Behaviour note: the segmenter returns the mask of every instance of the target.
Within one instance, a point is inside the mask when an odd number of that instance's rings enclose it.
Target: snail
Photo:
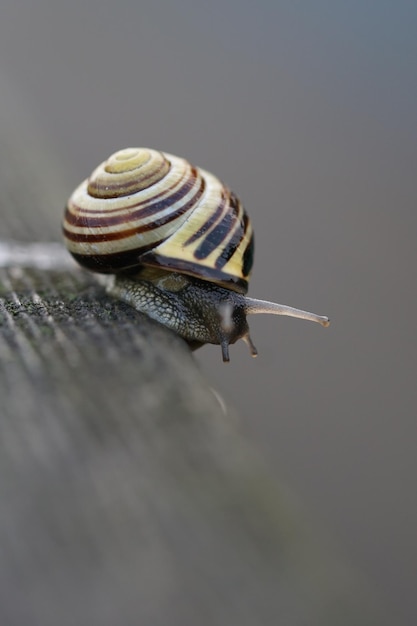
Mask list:
[[[64,237],[67,248],[79,264],[91,271],[114,274],[107,291],[171,329],[185,339],[193,349],[207,343],[220,344],[224,361],[229,361],[229,345],[241,338],[246,342],[252,355],[256,357],[257,351],[250,337],[246,315],[264,313],[292,316],[317,322],[324,326],[330,324],[327,317],[246,296],[253,260],[254,240],[251,222],[239,198],[215,176],[177,156],[147,148],[128,148],[117,152],[96,168],[91,175],[73,192],[66,206],[63,224]]]

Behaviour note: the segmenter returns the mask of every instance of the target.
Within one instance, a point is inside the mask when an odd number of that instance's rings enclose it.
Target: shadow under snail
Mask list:
[[[115,153],[99,166],[71,195],[65,211],[63,229],[66,246],[75,259],[84,267],[96,272],[115,274],[107,291],[179,334],[195,349],[206,343],[220,344],[224,361],[229,361],[229,345],[241,338],[248,344],[251,354],[256,357],[257,351],[251,340],[246,315],[264,313],[290,316],[313,321],[328,327],[329,318],[282,305],[245,296],[253,261],[254,239],[250,220],[238,197],[213,175],[177,156],[146,148],[128,148]]]

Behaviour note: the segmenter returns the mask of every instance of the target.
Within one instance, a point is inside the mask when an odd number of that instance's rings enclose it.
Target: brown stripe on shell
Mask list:
[[[184,246],[190,245],[196,241],[206,233],[217,221],[224,210],[225,205],[226,201],[226,194],[223,193],[221,202],[215,211],[209,219],[205,221],[199,229],[190,237],[185,241]]]
[[[254,256],[254,237],[253,233],[244,252],[242,258],[242,272],[244,277],[249,277],[253,264]]]
[[[162,243],[163,239],[139,248],[121,252],[108,254],[102,254],[86,255],[70,252],[74,259],[82,266],[87,269],[100,273],[114,273],[118,271],[129,271],[130,268],[136,268],[140,265],[139,260],[143,253],[153,249],[153,247]]]
[[[178,191],[166,197],[166,192],[178,187],[178,181],[168,189],[147,200],[133,203],[111,211],[111,215],[106,216],[103,212],[98,215],[96,210],[83,209],[72,202],[70,207],[68,205],[65,213],[65,223],[76,227],[91,228],[123,224],[128,216],[129,220],[134,220],[143,219],[165,210],[170,206],[181,200],[182,197],[185,197],[195,184],[198,176],[196,169],[191,169],[192,177],[187,180]],[[204,192],[205,186],[205,180],[201,178],[199,187],[195,195],[187,204],[188,208],[191,202],[196,203]],[[161,198],[158,202],[154,202],[156,198]]]
[[[215,263],[216,268],[221,269],[229,260],[233,255],[244,240],[249,222],[246,212],[243,219],[243,226],[241,223],[239,227],[228,242],[224,249],[222,250]]]
[[[236,196],[230,191],[228,201],[228,205],[231,210],[227,212],[223,219],[219,223],[205,238],[196,249],[194,253],[195,258],[200,260],[209,256],[227,237],[236,228],[238,217],[242,210],[242,206]],[[232,256],[233,252],[229,257]]]
[[[98,232],[80,233],[67,230],[64,224],[64,235],[68,240],[79,243],[98,243],[108,241],[117,241],[143,233],[151,231],[173,221],[190,209],[197,203],[203,192],[204,188],[204,180],[194,196],[188,202],[181,206],[174,212],[146,224],[140,225],[133,228],[112,232]],[[124,223],[123,219],[117,222],[109,221],[105,219],[101,219],[99,224],[103,227],[116,223]],[[149,207],[149,211],[148,215],[152,214],[154,207]],[[90,221],[85,226],[90,228]],[[162,209],[166,209],[165,205]]]

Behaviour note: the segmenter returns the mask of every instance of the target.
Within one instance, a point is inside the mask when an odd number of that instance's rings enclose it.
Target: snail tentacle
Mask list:
[[[329,318],[327,316],[323,316],[303,310],[288,306],[268,301],[255,299],[245,296],[245,310],[247,314],[259,314],[263,313],[268,314],[281,315],[312,321],[320,324],[325,327],[329,326],[330,322]]]

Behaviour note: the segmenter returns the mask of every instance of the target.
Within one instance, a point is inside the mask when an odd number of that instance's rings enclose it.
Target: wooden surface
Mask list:
[[[248,625],[323,626],[377,624],[360,583],[337,559],[328,557],[253,449],[239,432],[239,420],[230,409],[226,410],[201,375],[185,343],[125,305],[108,298],[94,277],[67,263],[65,255],[56,250],[56,264],[42,260],[41,248],[26,247],[33,242],[59,240],[59,226],[66,193],[57,173],[49,184],[49,173],[57,168],[32,133],[32,129],[0,107],[0,211],[1,215],[0,278],[0,624],[4,625],[154,625]]]

